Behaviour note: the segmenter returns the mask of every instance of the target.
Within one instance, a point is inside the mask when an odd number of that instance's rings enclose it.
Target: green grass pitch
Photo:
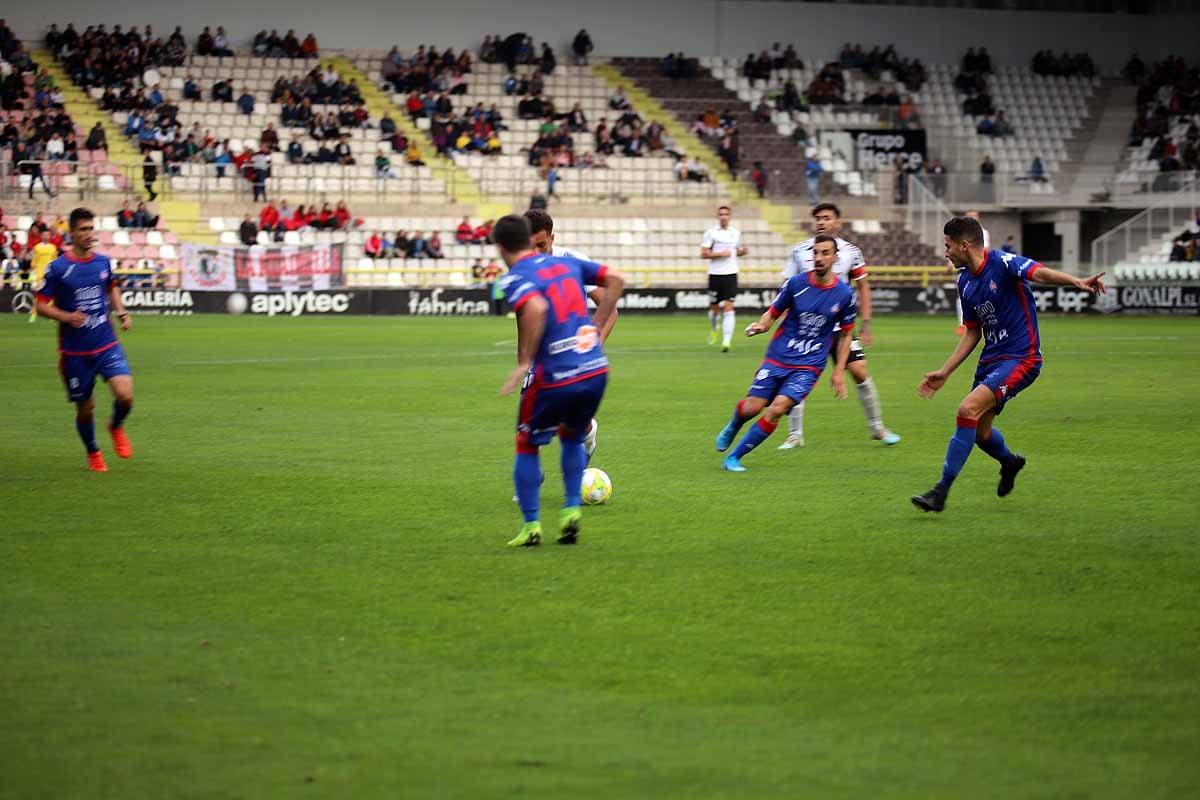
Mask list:
[[[111,473],[89,475],[56,372],[52,325],[0,318],[0,403],[7,424],[0,440],[0,798],[1032,798],[1185,798],[1200,794],[1200,618],[1196,399],[1200,386],[1200,321],[1187,319],[1079,318],[1042,320],[1046,365],[1039,380],[1008,407],[997,425],[1030,462],[1011,498],[995,498],[996,463],[973,452],[943,515],[921,515],[907,500],[935,482],[973,360],[930,402],[916,397],[917,384],[956,344],[948,318],[879,318],[870,362],[889,423],[905,440],[890,450],[871,442],[856,398],[835,402],[824,377],[809,404],[806,449],[779,453],[782,431],[746,459],[747,474],[724,474],[712,442],[757,368],[766,340],[739,340],[729,356],[707,347],[704,317],[622,317],[609,347],[613,368],[594,463],[614,478],[612,503],[586,512],[579,546],[505,549],[520,524],[510,482],[514,399],[496,395],[514,360],[511,320],[217,317],[139,318],[124,339],[136,376],[137,404],[128,426],[137,456],[123,463],[101,435]],[[545,450],[544,519],[553,522],[561,496],[557,445]]]

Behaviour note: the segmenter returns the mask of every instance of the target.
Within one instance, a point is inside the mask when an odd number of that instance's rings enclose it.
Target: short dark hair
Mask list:
[[[728,211],[732,214],[732,209],[727,205],[722,205],[717,208],[718,212],[722,210],[724,210]]]
[[[973,246],[982,247],[984,243],[983,229],[979,221],[965,216],[957,216],[950,219],[944,226],[944,234],[954,241],[965,241]]]
[[[530,249],[531,245],[531,236],[529,224],[523,216],[509,214],[498,220],[493,230],[493,241],[507,252],[518,252]]]
[[[95,216],[93,212],[89,209],[84,207],[77,207],[70,212],[69,219],[69,228],[73,230],[81,222],[94,220]]]
[[[831,211],[836,217],[841,218],[840,208],[835,204],[826,202],[814,206],[811,212],[811,216],[815,218],[819,214],[825,211]]]
[[[831,236],[827,234],[818,234],[813,240],[814,249],[817,244],[828,242],[833,244],[835,253],[839,250],[836,237]]]
[[[553,234],[554,226],[553,218],[543,209],[531,209],[525,211],[523,215],[529,226],[531,235],[544,231],[549,234]]]

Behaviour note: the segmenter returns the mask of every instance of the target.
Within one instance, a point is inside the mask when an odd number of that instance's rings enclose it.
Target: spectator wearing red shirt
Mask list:
[[[410,116],[414,121],[418,118],[424,116],[424,106],[416,91],[410,93],[406,102],[406,108]]]
[[[435,231],[429,241],[427,247],[430,257],[434,259],[440,259],[444,257],[441,246],[440,233]]]
[[[382,258],[384,254],[383,240],[377,230],[368,239],[364,246],[364,255],[373,259]]]
[[[280,217],[280,213],[273,203],[269,202],[260,210],[259,217],[259,230],[275,232],[281,232]]]
[[[456,227],[456,241],[460,244],[473,244],[477,243],[474,234],[474,229],[469,221],[469,217],[464,216],[461,223]]]
[[[348,229],[351,218],[350,213],[344,201],[339,201],[334,214],[336,223],[336,228],[340,230],[344,230]]]
[[[130,206],[128,201],[125,201],[117,216],[117,220],[119,228],[130,228],[134,227],[134,213]]]
[[[494,220],[486,220],[473,232],[473,237],[477,243],[491,243],[492,232],[494,225]]]
[[[312,226],[318,230],[333,230],[336,226],[336,222],[333,211],[328,203],[324,203],[315,222]]]
[[[319,49],[317,40],[314,34],[310,32],[303,41],[300,48],[303,58],[319,58]]]

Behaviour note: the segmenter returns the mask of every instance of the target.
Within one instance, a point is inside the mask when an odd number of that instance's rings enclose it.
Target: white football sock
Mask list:
[[[883,429],[884,425],[881,416],[881,403],[872,378],[868,377],[864,382],[857,384],[857,394],[866,416],[871,430],[877,432]]]
[[[718,327],[719,313],[710,309],[708,313],[711,329],[714,331],[716,331]]]
[[[803,436],[803,425],[805,401],[800,401],[791,410],[788,415],[788,426],[789,434],[788,438]]]
[[[722,325],[723,341],[723,346],[730,346],[735,327],[735,312],[731,310],[724,312]]]

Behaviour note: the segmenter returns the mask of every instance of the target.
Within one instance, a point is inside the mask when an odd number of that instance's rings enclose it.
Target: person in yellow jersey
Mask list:
[[[33,247],[33,253],[30,266],[31,272],[31,287],[36,291],[43,285],[47,266],[59,256],[58,247],[45,238]],[[37,320],[36,306],[30,311],[29,320],[31,324]]]

